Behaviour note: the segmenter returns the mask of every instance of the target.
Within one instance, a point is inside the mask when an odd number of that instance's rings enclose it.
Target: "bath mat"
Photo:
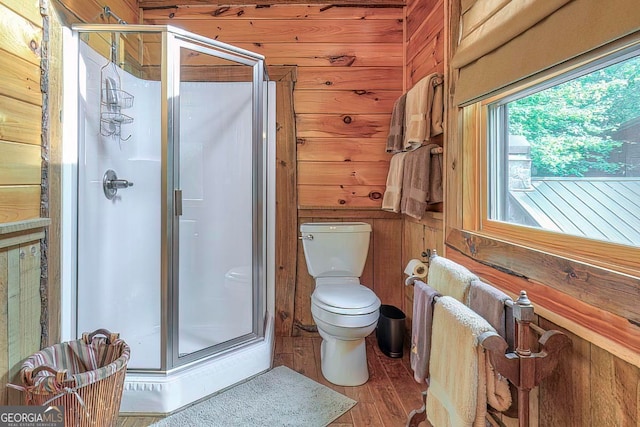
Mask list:
[[[326,426],[356,404],[357,402],[286,367],[279,366],[244,383],[233,387],[210,398],[174,414],[152,425],[159,427],[191,427],[195,426],[210,427],[241,427],[256,426],[275,427],[285,426],[298,427],[319,427]]]

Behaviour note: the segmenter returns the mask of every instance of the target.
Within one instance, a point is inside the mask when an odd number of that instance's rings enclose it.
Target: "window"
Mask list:
[[[640,248],[640,48],[584,67],[487,104],[488,199],[486,217],[488,221],[496,221]]]
[[[639,273],[640,245],[640,39],[634,39],[625,47],[617,46],[615,52],[598,50],[587,60],[580,58],[513,85],[490,97],[462,106],[462,155],[471,161],[463,163],[461,178],[463,183],[460,214],[461,228],[486,237],[633,275]]]

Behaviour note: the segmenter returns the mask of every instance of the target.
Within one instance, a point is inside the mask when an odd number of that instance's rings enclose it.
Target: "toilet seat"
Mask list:
[[[311,310],[316,323],[321,322],[338,327],[351,328],[359,328],[368,326],[377,322],[379,315],[380,300],[370,289],[362,285],[356,284],[332,284],[317,287],[311,297]]]
[[[330,313],[348,315],[362,315],[377,312],[381,303],[379,299],[374,292],[365,286],[358,284],[326,284],[316,287],[311,297],[312,304]]]

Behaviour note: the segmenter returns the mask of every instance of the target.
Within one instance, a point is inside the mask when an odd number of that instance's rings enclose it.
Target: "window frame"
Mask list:
[[[499,171],[490,170],[489,155],[491,137],[488,122],[490,111],[489,106],[498,102],[503,103],[564,82],[579,76],[587,74],[610,63],[623,60],[640,52],[640,37],[621,46],[605,47],[510,86],[488,97],[462,106],[461,117],[464,166],[463,171],[463,182],[477,184],[463,187],[463,229],[485,237],[542,251],[559,256],[635,276],[640,276],[640,247],[631,246],[572,235],[489,219],[489,174],[497,175]],[[504,116],[495,119],[505,121]]]

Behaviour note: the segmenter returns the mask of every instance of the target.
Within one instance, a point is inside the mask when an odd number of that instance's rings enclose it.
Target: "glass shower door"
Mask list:
[[[255,259],[259,242],[258,206],[261,202],[259,188],[262,158],[254,122],[255,106],[259,99],[254,81],[255,61],[219,52],[180,40],[180,62],[173,69],[179,73],[178,87],[174,87],[174,214],[174,262],[177,256],[177,271],[173,275],[174,304],[177,309],[177,319],[174,323],[174,365],[188,362],[205,351],[222,350],[255,338],[258,332],[259,306]]]

